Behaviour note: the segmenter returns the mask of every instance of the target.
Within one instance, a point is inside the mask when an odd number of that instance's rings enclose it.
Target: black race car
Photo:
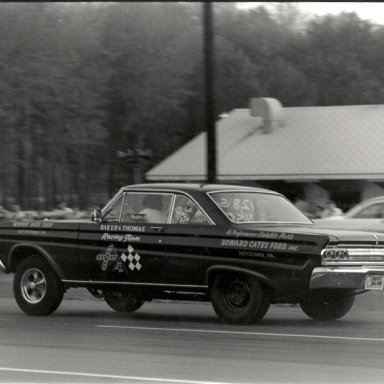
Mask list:
[[[50,220],[0,223],[0,267],[7,273],[14,273],[14,294],[19,307],[28,315],[48,315],[58,307],[66,290],[71,287],[85,287],[97,297],[103,298],[116,311],[133,312],[152,299],[196,300],[211,301],[220,320],[226,323],[248,324],[261,320],[272,303],[298,303],[306,314],[315,320],[332,320],[344,316],[353,305],[356,294],[372,289],[382,289],[384,280],[384,234],[320,229],[281,194],[263,189],[230,185],[184,184],[144,184],[123,187],[101,211],[95,211],[92,220],[82,222],[54,221]]]

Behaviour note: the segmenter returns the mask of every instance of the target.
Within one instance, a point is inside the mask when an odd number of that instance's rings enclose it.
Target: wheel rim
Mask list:
[[[28,303],[32,304],[36,304],[40,302],[45,297],[47,287],[47,283],[44,275],[41,270],[35,268],[31,268],[26,270],[23,275],[20,282],[21,292],[23,297]]]
[[[250,295],[250,291],[248,286],[246,282],[238,280],[235,280],[229,284],[226,294],[225,298],[227,303],[231,308],[235,309],[239,309],[244,307],[248,304]]]

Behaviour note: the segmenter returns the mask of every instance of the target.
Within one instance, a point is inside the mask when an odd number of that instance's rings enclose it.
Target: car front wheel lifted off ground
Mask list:
[[[227,273],[220,273],[215,278],[210,288],[210,296],[213,307],[220,320],[224,323],[233,324],[247,324],[254,323],[262,319],[269,307],[269,303],[264,300],[262,287],[259,281],[254,277],[247,275]]]
[[[354,304],[355,296],[351,291],[320,290],[322,291],[314,291],[308,296],[299,302],[300,306],[305,314],[315,320],[324,321],[336,320],[347,314]]]
[[[42,257],[36,256],[30,256],[22,261],[16,270],[13,283],[13,290],[16,301],[20,309],[26,314],[34,316],[42,316],[49,315],[57,309],[63,298],[64,292],[64,288],[62,283],[57,275],[46,261]]]

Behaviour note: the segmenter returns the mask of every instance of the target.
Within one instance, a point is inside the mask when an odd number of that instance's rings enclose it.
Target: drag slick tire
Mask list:
[[[339,319],[348,313],[354,304],[355,298],[354,292],[335,290],[320,290],[318,291],[314,291],[308,296],[299,302],[301,308],[305,314],[315,320],[322,321],[329,321]]]
[[[13,283],[13,290],[16,301],[20,309],[25,313],[32,316],[45,316],[54,312],[58,307],[62,301],[64,293],[64,288],[63,284],[55,272],[48,263],[40,256],[29,256],[20,263],[16,270]]]
[[[106,302],[114,311],[122,313],[129,313],[134,312],[140,308],[145,302],[142,300],[127,296],[125,296],[119,291],[104,291],[103,293],[104,299]]]
[[[210,289],[210,296],[213,308],[221,321],[228,324],[247,324],[254,323],[262,319],[269,309],[269,304],[264,300],[262,287],[259,281],[254,277],[246,274],[228,273],[219,273],[214,279]]]

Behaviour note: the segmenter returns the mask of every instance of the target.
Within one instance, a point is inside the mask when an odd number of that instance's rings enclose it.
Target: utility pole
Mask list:
[[[147,168],[147,162],[151,159],[152,155],[152,149],[145,149],[135,148],[133,149],[129,149],[126,151],[117,151],[117,158],[125,160],[131,163],[133,168],[133,183],[138,184],[143,182],[143,178],[144,172]]]
[[[214,39],[213,28],[213,21],[212,2],[204,2],[203,6],[204,12],[204,58],[205,80],[205,111],[207,140],[207,183],[214,183],[216,180],[216,145],[215,122],[214,86],[214,48],[213,43]]]

